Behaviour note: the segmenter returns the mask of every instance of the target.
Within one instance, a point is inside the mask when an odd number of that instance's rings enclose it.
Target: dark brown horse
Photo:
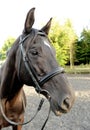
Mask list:
[[[16,126],[11,124],[7,121],[5,119],[3,113],[3,111],[6,116],[6,117],[12,121],[17,122],[23,123],[24,119],[24,114],[23,101],[26,106],[26,102],[25,95],[23,89],[23,85],[25,84],[30,86],[34,86],[37,92],[42,94],[49,100],[51,109],[55,114],[55,115],[59,116],[63,113],[67,113],[71,108],[73,104],[75,97],[74,92],[69,83],[63,70],[63,68],[59,67],[55,57],[55,51],[51,45],[49,40],[47,36],[48,35],[51,23],[51,18],[49,21],[43,28],[39,30],[31,28],[34,23],[34,12],[35,8],[32,8],[28,13],[26,19],[24,29],[22,35],[20,35],[11,48],[8,53],[8,54],[7,58],[5,62],[2,66],[0,70],[0,110],[1,108],[0,115],[0,129],[4,127],[6,127],[12,125],[13,129],[14,130],[21,130],[22,126],[20,125]]]

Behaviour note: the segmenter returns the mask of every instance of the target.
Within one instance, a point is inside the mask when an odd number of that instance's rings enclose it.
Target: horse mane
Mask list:
[[[10,49],[7,56],[14,55],[15,55],[15,54],[17,51],[19,44],[19,39],[21,38],[18,37],[13,44]]]
[[[15,58],[16,54],[19,44],[19,39],[18,37],[16,41],[15,41],[10,49],[7,57],[6,60],[0,69],[0,92],[1,92],[0,94],[1,98],[7,98],[8,100],[12,99],[17,92],[21,85],[21,84],[18,79],[15,68],[15,60],[16,60]],[[13,90],[12,88],[13,85]]]

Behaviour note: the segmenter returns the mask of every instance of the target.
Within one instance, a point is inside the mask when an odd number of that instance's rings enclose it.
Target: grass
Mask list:
[[[90,65],[81,65],[77,66],[73,66],[72,70],[70,67],[71,66],[65,66],[65,70],[67,73],[74,74],[89,74],[90,72]]]

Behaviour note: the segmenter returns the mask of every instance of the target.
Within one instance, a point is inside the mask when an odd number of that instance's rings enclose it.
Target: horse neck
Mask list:
[[[16,70],[15,69],[15,61],[16,51],[18,46],[16,44],[11,48],[10,53],[7,58],[4,64],[3,65],[2,69],[1,67],[1,72],[0,76],[1,74],[0,81],[0,90],[1,88],[0,93],[1,98],[7,98],[9,100],[14,97],[19,90],[20,90],[23,85],[19,80],[17,74]]]
[[[0,87],[1,91],[0,89],[1,94],[0,94],[2,98],[7,98],[9,100],[15,96],[19,91],[23,85],[22,85],[18,79],[17,74],[15,70],[13,72],[12,69],[10,73],[9,69],[5,69],[6,64],[1,71],[2,75],[1,73],[0,81],[1,79]]]

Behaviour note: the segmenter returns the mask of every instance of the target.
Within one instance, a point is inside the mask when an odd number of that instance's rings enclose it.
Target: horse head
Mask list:
[[[49,39],[48,36],[51,24],[52,17],[49,21],[48,21],[46,25],[39,30],[32,28],[32,27],[34,23],[34,12],[35,8],[32,8],[28,13],[26,17],[23,33],[22,34],[17,41],[19,45],[19,46],[17,49],[15,60],[16,60],[15,65],[18,77],[22,83],[30,86],[34,86],[37,92],[41,93],[42,94],[49,100],[52,111],[58,116],[59,116],[63,113],[67,113],[71,108],[74,102],[75,98],[74,90],[72,89],[71,85],[67,79],[65,72],[64,74],[64,69],[58,65],[55,55],[55,51],[51,44]],[[33,78],[34,76],[34,80]]]

